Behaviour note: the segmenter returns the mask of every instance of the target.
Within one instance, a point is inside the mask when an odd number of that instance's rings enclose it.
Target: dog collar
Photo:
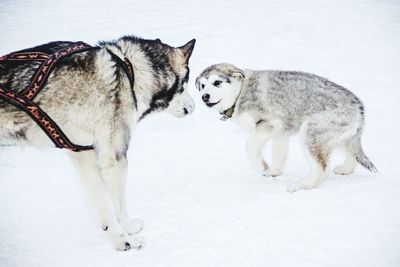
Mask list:
[[[225,121],[231,118],[235,110],[236,104],[240,95],[242,92],[242,87],[241,90],[240,90],[238,95],[232,107],[226,110],[221,113],[219,113],[223,116],[219,119],[222,121]]]
[[[236,101],[235,100],[235,104],[230,108],[226,110],[221,113],[222,116],[220,120],[223,121],[225,121],[232,117],[233,113],[234,113]]]

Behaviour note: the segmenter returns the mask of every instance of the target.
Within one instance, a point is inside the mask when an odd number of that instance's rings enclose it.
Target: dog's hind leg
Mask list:
[[[350,174],[354,171],[357,162],[367,169],[371,171],[376,173],[377,169],[364,153],[361,144],[361,140],[362,124],[358,126],[355,134],[349,137],[345,143],[345,147],[346,157],[344,164],[336,167],[334,170],[335,174],[340,175],[345,175]]]
[[[311,172],[307,178],[303,179],[288,187],[288,192],[294,192],[300,190],[306,189],[311,189],[316,187],[324,180],[327,175],[327,170],[329,155],[323,148],[319,147],[315,147],[310,150]]]
[[[290,192],[294,192],[300,190],[307,189],[311,189],[318,186],[327,176],[328,170],[328,163],[329,157],[331,150],[328,144],[331,137],[330,133],[328,129],[322,129],[317,126],[321,124],[317,121],[312,122],[314,123],[309,123],[302,135],[305,147],[305,152],[309,159],[311,166],[311,172],[308,177],[297,182],[291,186],[289,186],[287,190]]]
[[[343,164],[341,165],[336,166],[334,169],[334,173],[337,175],[347,175],[353,173],[355,169],[356,165],[356,159],[354,155],[351,150],[349,142],[345,142],[347,143],[344,145],[343,145],[342,149],[345,154],[345,160]]]

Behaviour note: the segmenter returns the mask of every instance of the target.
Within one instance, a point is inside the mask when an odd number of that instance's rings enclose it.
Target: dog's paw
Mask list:
[[[140,249],[144,247],[145,241],[143,237],[137,236],[132,236],[124,237],[126,236],[121,236],[120,240],[118,240],[115,244],[116,249],[120,251],[127,251],[131,249],[139,250]]]
[[[306,180],[301,180],[292,185],[287,188],[287,191],[291,193],[301,190],[308,190],[317,187],[319,183],[313,179],[304,179]]]
[[[113,243],[116,250],[122,251],[126,251],[132,249],[141,249],[144,245],[144,240],[143,238],[136,235],[132,235],[127,232],[126,231],[120,224],[115,224],[113,225],[109,225],[107,233],[109,237]]]
[[[334,174],[339,175],[348,175],[352,173],[353,173],[354,169],[354,168],[349,167],[345,165],[339,165],[334,168]]]
[[[268,174],[269,174],[268,176],[276,177],[282,174],[282,173],[281,169],[272,167],[271,168],[267,170]]]
[[[269,170],[263,170],[265,171],[261,171],[260,174],[265,177],[269,177],[270,175],[268,171]]]
[[[263,176],[268,177],[270,176],[269,171],[269,167],[267,163],[263,160],[262,161],[254,162],[253,163],[254,169]]]
[[[144,224],[143,220],[137,219],[133,219],[122,223],[122,226],[126,231],[128,233],[131,235],[136,234],[142,231],[144,226]]]
[[[269,168],[261,172],[261,176],[262,175],[266,177],[276,177],[282,174],[281,170],[279,169],[273,168]]]
[[[130,248],[137,250],[141,249],[143,248],[145,244],[145,240],[144,237],[140,236],[131,236],[128,238],[128,242],[130,246]]]

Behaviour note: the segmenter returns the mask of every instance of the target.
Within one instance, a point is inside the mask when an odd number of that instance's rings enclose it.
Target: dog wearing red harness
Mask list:
[[[194,111],[194,102],[186,90],[189,77],[189,60],[195,44],[195,39],[182,46],[175,48],[163,43],[159,39],[148,40],[132,36],[125,36],[115,41],[100,42],[95,47],[82,42],[58,41],[11,53],[0,58],[0,146],[9,145],[45,146],[67,149],[98,210],[102,228],[107,231],[117,250],[139,249],[143,246],[143,239],[136,235],[143,227],[142,221],[129,219],[126,209],[124,186],[126,182],[127,162],[126,154],[129,147],[131,132],[137,123],[153,112],[165,111],[177,117],[183,117]]]

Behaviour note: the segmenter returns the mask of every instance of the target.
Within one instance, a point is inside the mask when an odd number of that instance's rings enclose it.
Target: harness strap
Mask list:
[[[0,57],[0,61],[6,61],[11,60],[16,61],[20,61],[39,60],[37,61],[45,60],[49,59],[50,56],[48,54],[40,52],[18,52],[14,53],[11,53],[11,54]]]
[[[134,89],[134,73],[132,64],[129,60],[129,59],[125,57],[124,60],[124,64],[126,67],[126,72],[128,75],[130,82],[132,95],[134,102],[136,110],[137,110],[137,100],[136,95]]]
[[[11,104],[15,106],[29,115],[46,134],[54,144],[57,148],[63,148],[78,152],[81,151],[93,149],[93,146],[82,146],[73,144],[67,137],[54,121],[37,105],[25,96],[16,94],[16,93],[0,87],[0,98]]]
[[[51,72],[60,60],[64,57],[76,52],[82,52],[86,49],[91,48],[91,46],[83,42],[76,42],[62,49],[57,51],[53,54],[51,54],[47,60],[43,62],[39,68],[31,81],[30,85],[20,93],[24,95],[28,98],[32,100],[42,88]]]
[[[0,87],[0,98],[13,105],[28,114],[46,134],[55,145],[56,147],[68,149],[77,152],[93,149],[93,146],[84,146],[76,145],[70,141],[57,124],[36,104],[32,102],[33,99],[43,87],[50,73],[61,59],[66,56],[76,52],[81,52],[92,47],[84,42],[77,42],[70,45],[49,55],[49,54],[38,52],[18,52],[7,55],[0,58],[0,62],[9,60],[12,61],[43,61],[43,62],[34,75],[29,86],[25,89],[18,93],[13,92],[7,89]]]
[[[132,64],[129,60],[128,58],[124,57],[124,60],[123,60],[109,49],[107,49],[107,51],[111,56],[112,60],[114,61],[123,69],[127,76],[129,80],[133,99],[134,101],[135,107],[137,110],[137,100],[136,95],[134,89],[134,73]]]

